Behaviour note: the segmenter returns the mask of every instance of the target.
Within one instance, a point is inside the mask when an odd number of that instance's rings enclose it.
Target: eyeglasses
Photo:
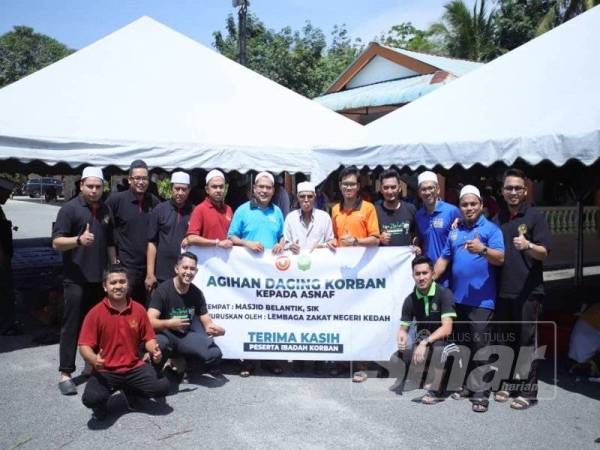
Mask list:
[[[344,182],[340,184],[343,186],[341,187],[349,188],[356,187],[358,183],[356,182]]]
[[[307,199],[309,200],[314,198],[315,196],[311,194],[301,194],[303,195],[298,195],[298,198],[303,200]]]
[[[136,182],[148,181],[149,179],[149,177],[147,176],[133,176],[130,178]]]
[[[521,192],[526,189],[525,188],[524,186],[504,186],[503,189],[506,192]]]

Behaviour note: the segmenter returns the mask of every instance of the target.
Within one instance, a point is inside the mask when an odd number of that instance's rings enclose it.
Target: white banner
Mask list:
[[[241,359],[323,360],[387,360],[397,348],[396,338],[403,302],[414,286],[411,274],[412,253],[409,247],[363,248],[341,248],[334,252],[324,248],[299,255],[288,253],[276,257],[268,251],[261,255],[237,246],[230,250],[194,247],[192,251],[199,257],[199,271],[194,282],[204,293],[209,311],[215,322],[226,328],[226,335],[215,340],[226,358]]]

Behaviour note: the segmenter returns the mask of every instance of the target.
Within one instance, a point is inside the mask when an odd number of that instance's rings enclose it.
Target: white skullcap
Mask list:
[[[434,172],[430,171],[425,171],[418,175],[418,186],[422,185],[421,184],[421,183],[429,181],[433,182],[437,184],[438,180],[437,176]]]
[[[207,173],[205,180],[207,185],[211,179],[219,177],[224,179],[222,180],[225,180],[225,178],[224,174],[220,171],[216,169],[214,169]]]
[[[0,188],[8,191],[12,191],[14,188],[16,184],[16,183],[13,182],[4,178],[0,178]]]
[[[274,185],[274,178],[272,174],[268,172],[264,171],[266,172],[261,172],[256,175],[255,180],[255,184],[257,183],[259,178],[265,177],[269,179],[270,180],[272,185]]]
[[[465,185],[461,190],[459,195],[459,199],[462,199],[463,196],[468,194],[472,194],[476,196],[481,200],[481,196],[480,192],[478,188],[472,185]]]
[[[94,167],[90,166],[85,168],[84,169],[82,173],[81,180],[82,180],[88,177],[95,177],[104,180],[102,169],[99,167]]]
[[[184,184],[189,185],[190,183],[190,175],[185,172],[178,171],[180,172],[176,172],[172,173],[171,178],[171,184]]]
[[[297,191],[298,193],[303,192],[310,192],[315,193],[315,187],[313,183],[309,182],[302,182],[297,185]]]

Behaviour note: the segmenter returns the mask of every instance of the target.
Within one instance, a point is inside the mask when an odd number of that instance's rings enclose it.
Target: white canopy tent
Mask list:
[[[467,168],[477,163],[487,166],[499,161],[511,165],[518,157],[533,165],[546,159],[559,166],[573,158],[588,166],[600,158],[600,39],[600,6],[587,12],[432,93],[373,122],[353,135],[344,146],[316,149],[311,180],[319,183],[342,164],[374,167],[396,165],[415,169],[421,166],[432,168],[437,165],[449,168],[457,164]]]
[[[360,126],[320,105],[285,88],[147,17],[143,17],[72,55],[0,90],[0,160],[16,158],[23,163],[39,161],[52,165],[62,162],[74,167],[86,164],[127,168],[133,159],[144,158],[151,167],[174,168],[218,168],[243,172],[253,169],[309,173],[311,165],[310,149],[316,145],[335,145],[335,138],[355,132]]]

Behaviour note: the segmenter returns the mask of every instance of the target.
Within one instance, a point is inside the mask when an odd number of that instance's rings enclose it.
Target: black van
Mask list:
[[[32,198],[36,198],[42,196],[46,196],[47,193],[55,193],[54,197],[62,196],[63,190],[63,183],[59,180],[52,178],[35,178],[27,181],[22,192]]]

